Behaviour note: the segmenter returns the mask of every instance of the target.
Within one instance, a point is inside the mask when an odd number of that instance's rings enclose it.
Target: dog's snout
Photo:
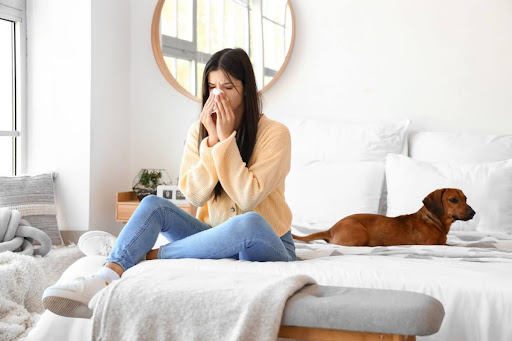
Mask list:
[[[473,218],[476,213],[469,205],[467,208],[467,216],[470,216],[468,217]]]

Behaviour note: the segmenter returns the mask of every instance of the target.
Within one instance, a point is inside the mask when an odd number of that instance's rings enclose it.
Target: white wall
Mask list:
[[[125,0],[93,0],[91,12],[91,113],[90,178],[89,229],[95,229],[106,230],[116,234],[121,230],[122,224],[115,221],[115,193],[130,190],[126,182],[131,175],[128,168],[130,137],[130,122],[129,118],[131,109],[129,97],[130,88],[131,44],[130,9]]]
[[[388,1],[368,0],[320,1],[299,0],[293,1],[296,17],[296,46],[288,68],[279,82],[267,93],[267,111],[273,114],[298,113],[323,117],[341,117],[351,115],[379,117],[405,116],[411,119],[413,130],[470,130],[495,133],[512,133],[512,43],[512,3],[507,0],[482,1],[478,0],[433,0],[414,1],[400,0]]]
[[[284,115],[372,119],[411,118],[413,130],[457,130],[512,134],[512,43],[512,4],[509,0],[395,1],[361,0],[292,0],[296,21],[296,44],[288,66],[278,82],[264,95],[264,111],[271,118],[278,119]],[[90,23],[92,34],[91,106],[89,112],[85,112],[86,105],[79,110],[77,120],[92,120],[88,135],[91,142],[88,151],[80,141],[83,158],[90,158],[90,170],[79,168],[90,175],[90,183],[80,184],[90,189],[90,222],[71,211],[70,205],[78,205],[82,200],[69,201],[69,219],[79,222],[75,227],[99,228],[115,232],[120,229],[113,216],[114,192],[130,190],[132,181],[140,168],[165,168],[174,181],[177,177],[186,130],[199,113],[200,104],[183,96],[168,84],[158,70],[151,50],[150,33],[152,16],[157,0],[104,1],[94,0],[92,4]],[[70,97],[76,90],[57,85],[56,81],[65,78],[74,86],[78,82],[76,76],[66,75],[67,69],[57,63],[50,70],[59,77],[50,80],[50,88],[58,88]],[[60,97],[40,96],[37,101],[48,117],[59,118],[50,110]],[[37,151],[56,144],[53,137],[39,134],[42,146],[35,146]],[[67,154],[65,149],[47,155],[55,166]],[[38,65],[49,64],[52,51],[40,52],[46,60],[38,61]],[[38,91],[48,84],[32,78]],[[38,3],[62,4],[62,0],[37,0]],[[62,53],[54,57],[60,61],[65,58]],[[42,156],[33,152],[32,156],[38,161]],[[34,123],[39,130],[42,118]],[[86,162],[80,160],[79,166],[87,167]],[[67,141],[77,141],[69,135]],[[72,15],[69,23],[77,21]]]
[[[27,97],[27,148],[28,152],[27,172],[31,174],[48,171],[55,171],[59,174],[56,183],[56,198],[58,202],[57,218],[61,229],[87,229],[89,225],[90,149],[90,90],[91,59],[90,48],[91,33],[90,6],[88,0],[79,0],[71,2],[64,0],[27,0]],[[69,13],[78,13],[81,15],[69,15]]]
[[[28,172],[33,174],[52,170],[57,172],[56,186],[57,218],[61,230],[103,229],[116,233],[122,228],[122,224],[115,222],[115,192],[129,190],[126,179],[130,177],[128,169],[130,90],[130,8],[123,0],[95,1],[27,0],[28,40]]]

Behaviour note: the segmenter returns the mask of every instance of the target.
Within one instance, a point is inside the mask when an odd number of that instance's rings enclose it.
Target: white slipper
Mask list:
[[[96,294],[107,286],[107,283],[101,278],[93,276],[88,277],[82,277],[78,278],[74,281],[67,283],[59,284],[49,287],[44,291],[42,300],[45,308],[58,315],[77,318],[91,318],[94,311],[87,306],[91,300]]]
[[[96,230],[94,231],[89,231],[83,234],[79,239],[78,243],[78,247],[86,256],[97,255],[108,256],[114,245],[117,239],[116,237],[107,232],[103,231]]]

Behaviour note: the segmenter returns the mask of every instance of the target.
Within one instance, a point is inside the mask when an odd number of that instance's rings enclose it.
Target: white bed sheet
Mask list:
[[[179,260],[157,260],[153,262],[165,262],[170,272],[182,269],[212,270],[229,268],[234,272],[256,272],[282,274],[304,274],[312,276],[320,285],[327,285],[404,290],[428,294],[441,301],[445,309],[445,316],[440,331],[435,335],[416,338],[423,341],[461,340],[465,341],[512,340],[512,263],[512,235],[502,233],[499,238],[483,233],[465,233],[462,239],[460,233],[450,235],[449,243],[459,246],[427,246],[376,248],[358,248],[334,246],[320,242],[312,244],[297,243],[297,255],[304,260],[290,263],[266,263],[238,261],[228,259],[212,260],[185,259]],[[66,340],[90,340],[92,320],[63,318],[46,311],[28,337],[27,341]],[[89,256],[79,260],[66,270],[61,279],[63,281],[95,272],[104,262],[104,256]]]

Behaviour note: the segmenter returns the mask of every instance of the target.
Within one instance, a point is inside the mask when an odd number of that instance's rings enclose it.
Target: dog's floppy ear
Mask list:
[[[429,194],[428,196],[424,198],[423,203],[427,210],[437,216],[441,216],[444,212],[444,208],[442,200],[442,197],[445,191],[445,189],[438,189]]]

